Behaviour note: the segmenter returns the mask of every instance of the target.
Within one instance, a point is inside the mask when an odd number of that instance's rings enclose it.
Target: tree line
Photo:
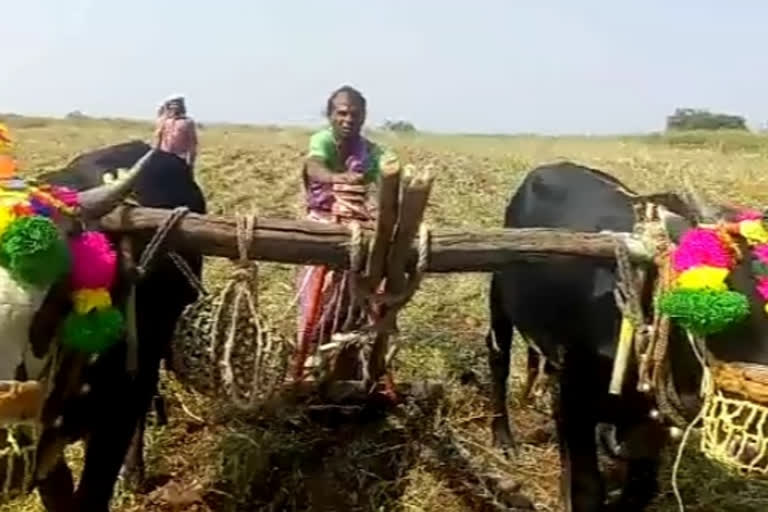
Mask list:
[[[666,123],[666,130],[671,131],[712,130],[739,130],[748,131],[748,129],[745,118],[741,116],[735,115],[711,112],[705,109],[683,108],[679,108],[671,115],[667,116]]]

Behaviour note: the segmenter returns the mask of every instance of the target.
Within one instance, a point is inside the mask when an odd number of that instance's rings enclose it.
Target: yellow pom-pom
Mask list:
[[[86,314],[94,309],[101,310],[108,308],[112,305],[111,297],[107,289],[103,288],[97,289],[81,289],[74,292],[72,297],[74,305],[74,309],[76,313],[81,315]]]
[[[766,230],[762,220],[746,220],[739,223],[739,230],[741,235],[751,244],[759,244],[768,243],[768,230]]]
[[[680,274],[677,278],[677,285],[683,289],[709,289],[717,291],[727,291],[727,286],[725,280],[729,273],[729,269],[707,266],[698,266],[689,269]]]
[[[11,208],[0,204],[0,235],[2,235],[10,224],[12,222],[16,219],[16,215],[14,213]]]
[[[13,144],[12,140],[10,136],[10,132],[6,125],[0,123],[0,152],[5,153],[10,152],[13,148]]]

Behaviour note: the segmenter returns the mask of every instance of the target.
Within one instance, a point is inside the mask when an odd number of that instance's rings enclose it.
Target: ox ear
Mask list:
[[[670,240],[675,243],[678,243],[683,234],[694,227],[694,224],[689,220],[680,215],[671,212],[664,208],[659,208],[659,217]]]

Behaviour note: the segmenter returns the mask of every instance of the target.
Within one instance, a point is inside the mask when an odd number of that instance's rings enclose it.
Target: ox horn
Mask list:
[[[687,196],[687,201],[695,212],[703,222],[712,222],[716,221],[719,212],[718,208],[706,202],[696,188],[692,184],[689,177],[685,175],[684,180],[685,195]]]
[[[116,207],[119,202],[129,194],[136,181],[146,167],[149,161],[155,152],[155,149],[151,149],[130,169],[128,173],[112,182],[90,189],[81,192],[78,197],[81,211],[86,218],[97,218],[109,212]]]

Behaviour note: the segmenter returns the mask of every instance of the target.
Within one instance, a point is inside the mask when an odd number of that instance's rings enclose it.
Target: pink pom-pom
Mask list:
[[[764,300],[768,301],[768,277],[759,277],[756,287],[757,291]]]
[[[64,186],[54,186],[51,191],[52,195],[57,199],[69,207],[76,207],[78,204],[78,192],[74,190]]]
[[[761,220],[763,217],[763,213],[760,211],[752,209],[745,209],[747,210],[740,211],[737,216],[736,220],[739,222],[747,220]]]
[[[112,248],[106,236],[100,232],[90,231],[81,234],[70,242],[70,249],[72,256],[72,284],[75,289],[90,288],[88,289],[103,288],[110,289],[115,281],[117,266],[117,254]]]
[[[730,268],[732,264],[732,258],[730,252],[724,245],[717,233],[709,229],[695,228],[686,232],[683,236],[673,258],[674,267],[677,272],[682,272],[692,267],[703,265],[720,268]]]
[[[752,252],[754,257],[763,263],[768,264],[768,244],[761,244],[754,247]]]

